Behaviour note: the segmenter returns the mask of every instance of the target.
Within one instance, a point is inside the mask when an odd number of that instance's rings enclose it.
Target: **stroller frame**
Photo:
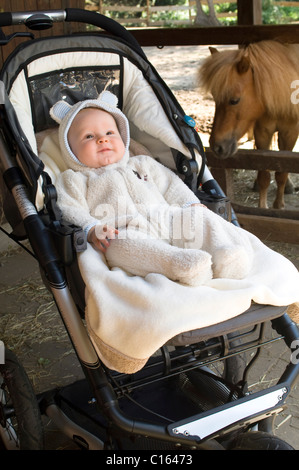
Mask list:
[[[9,105],[1,107],[0,155],[4,181],[21,216],[21,223],[40,266],[43,279],[52,294],[86,378],[83,382],[43,393],[36,397],[40,411],[53,419],[61,429],[81,447],[88,449],[111,449],[115,446],[126,449],[149,448],[145,442],[152,442],[152,448],[185,449],[222,449],[231,448],[233,442],[257,429],[272,434],[274,417],[284,408],[286,400],[298,377],[299,369],[298,361],[290,361],[275,386],[249,394],[247,390],[247,373],[262,348],[271,341],[263,338],[264,324],[269,321],[280,339],[284,340],[290,351],[290,358],[299,338],[299,330],[285,312],[286,308],[267,306],[255,306],[235,319],[196,331],[196,342],[190,341],[183,345],[174,342],[174,346],[165,345],[161,349],[161,355],[152,357],[141,371],[132,375],[111,372],[101,363],[82,321],[82,308],[73,298],[66,273],[75,263],[74,240],[78,250],[82,249],[82,229],[55,223],[56,215],[55,197],[51,197],[52,184],[48,185],[48,214],[41,216],[32,199],[33,192],[18,162],[18,153],[29,151],[22,139],[16,144],[11,144],[19,133],[18,125],[15,129],[7,125],[8,114],[12,112]],[[100,15],[81,10],[69,9],[60,11],[0,13],[0,26],[24,24],[31,29],[49,28],[55,21],[77,21],[93,24],[119,37],[144,57],[144,53],[131,35],[117,23]],[[190,409],[199,409],[187,417],[169,418],[161,415],[159,407],[150,416],[144,404],[137,407],[135,394],[148,389],[151,396],[154,385],[163,388],[169,385],[171,390],[182,384],[176,395],[183,407],[184,400],[192,402]],[[180,162],[180,166],[187,169],[190,187],[200,181],[211,205],[227,203],[224,193],[205,167],[199,170],[192,160]],[[84,402],[82,406],[74,400],[73,386],[83,389]],[[0,424],[6,423],[7,407],[0,400]],[[241,368],[245,355],[254,349],[257,353],[245,368]],[[211,370],[213,364],[221,362],[226,366],[219,376]],[[97,412],[93,409],[91,415],[84,411],[88,403],[97,404]],[[15,230],[10,236],[14,239],[23,238]],[[204,152],[197,137],[194,136],[200,152]],[[10,40],[2,38],[2,44]],[[80,421],[84,414],[84,426]],[[237,223],[233,214],[233,223]]]

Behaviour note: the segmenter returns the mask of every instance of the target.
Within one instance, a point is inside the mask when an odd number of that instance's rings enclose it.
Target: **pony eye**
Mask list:
[[[241,98],[232,98],[229,100],[229,104],[232,105],[237,105],[239,103],[240,99]]]

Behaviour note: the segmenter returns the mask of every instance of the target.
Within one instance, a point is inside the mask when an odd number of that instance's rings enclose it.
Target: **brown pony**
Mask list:
[[[256,148],[269,150],[273,134],[278,131],[278,144],[280,150],[292,150],[298,137],[299,131],[299,101],[296,90],[299,86],[299,45],[284,45],[275,41],[260,41],[241,49],[219,52],[215,48],[210,48],[211,54],[204,62],[199,71],[199,85],[212,94],[216,105],[213,126],[210,138],[210,147],[219,158],[225,158],[236,153],[239,139],[247,132],[253,129]],[[267,192],[270,181],[270,171],[259,171],[257,180],[260,194],[259,207],[267,207]],[[288,177],[288,173],[276,172],[277,192],[273,208],[284,208],[284,190]]]

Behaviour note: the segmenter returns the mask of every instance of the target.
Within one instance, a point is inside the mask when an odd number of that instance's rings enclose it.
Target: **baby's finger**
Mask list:
[[[113,229],[110,229],[112,230],[108,232],[107,238],[110,239],[115,239],[117,234],[118,234],[118,231]]]
[[[98,249],[102,252],[105,253],[110,244],[109,243],[107,240],[99,240],[98,244],[97,245]]]
[[[108,239],[106,237],[105,239],[101,239],[100,242],[105,248],[108,248],[110,244]]]

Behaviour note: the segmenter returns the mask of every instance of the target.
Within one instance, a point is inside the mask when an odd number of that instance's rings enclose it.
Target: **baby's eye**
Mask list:
[[[88,134],[88,136],[87,134],[85,138],[88,140],[93,138],[94,136],[92,134]]]
[[[107,130],[106,135],[112,135],[115,133],[112,131],[108,131]]]

